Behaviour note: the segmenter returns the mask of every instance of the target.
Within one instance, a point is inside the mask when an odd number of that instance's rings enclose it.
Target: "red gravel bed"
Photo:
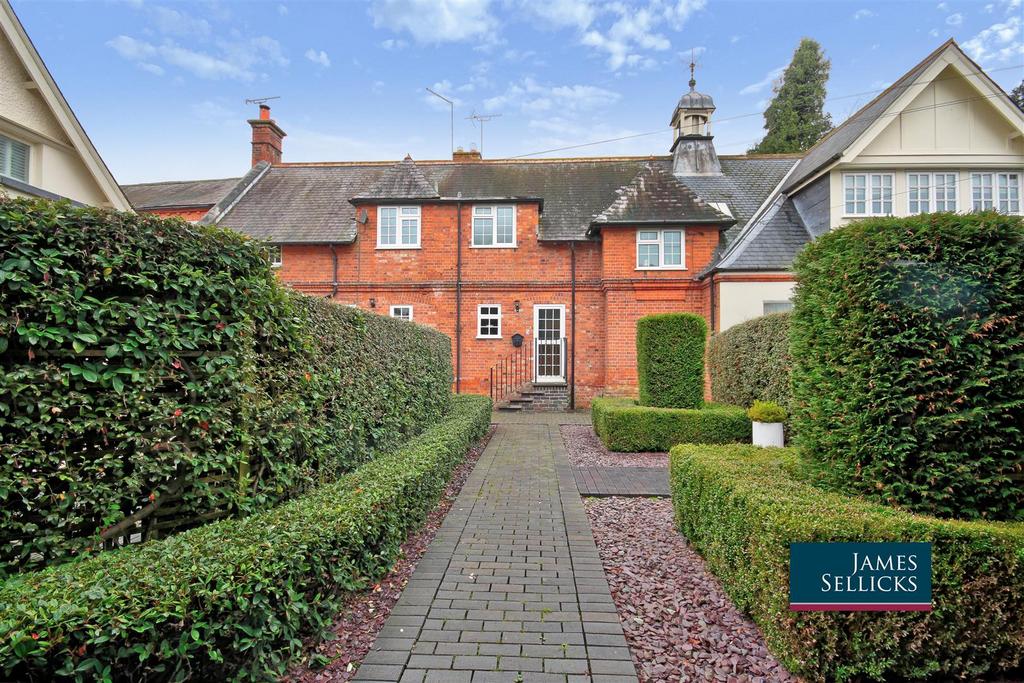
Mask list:
[[[571,465],[578,467],[668,467],[668,454],[659,452],[624,453],[608,451],[590,425],[561,425],[561,431],[569,460]]]
[[[758,628],[738,611],[700,557],[674,527],[671,500],[619,497],[584,500],[602,561],[641,683],[660,683],[692,680],[760,683],[795,680],[769,652]]]
[[[292,667],[281,680],[291,682],[344,682],[353,678],[361,661],[369,651],[404,588],[484,450],[494,432],[493,425],[487,435],[473,446],[462,463],[454,471],[452,477],[439,502],[422,527],[410,535],[402,546],[400,557],[387,575],[371,588],[351,595],[342,607],[333,626],[329,629],[335,639],[320,642],[304,661]]]

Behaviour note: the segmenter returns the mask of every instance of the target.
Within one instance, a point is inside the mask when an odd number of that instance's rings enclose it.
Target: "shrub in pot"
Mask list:
[[[769,401],[763,401],[755,400],[753,404],[747,411],[749,417],[752,421],[752,441],[754,445],[766,447],[782,447],[784,443],[784,423],[787,418],[787,411],[776,403]]]

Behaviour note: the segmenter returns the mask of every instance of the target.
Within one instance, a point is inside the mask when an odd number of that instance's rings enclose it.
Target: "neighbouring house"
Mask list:
[[[130,205],[56,84],[7,0],[0,0],[0,194],[70,200],[80,204],[128,210]]]
[[[252,168],[203,218],[267,241],[280,278],[298,289],[372,311],[433,326],[452,336],[459,391],[486,393],[505,380],[509,359],[526,355],[528,379],[541,386],[561,387],[578,407],[600,393],[633,393],[636,385],[635,324],[639,317],[658,312],[689,311],[705,316],[715,331],[791,305],[793,257],[815,236],[857,217],[990,208],[1020,214],[1021,174],[1024,169],[1024,116],[1001,89],[950,40],[802,156],[717,156],[711,131],[715,107],[712,98],[697,91],[694,79],[672,113],[673,142],[666,156],[485,161],[477,152],[456,152],[450,161],[282,163],[283,131],[264,104],[252,125]]]
[[[191,221],[198,221],[238,184],[239,177],[221,179],[159,182],[123,185],[122,189],[135,210],[165,217],[176,216]]]

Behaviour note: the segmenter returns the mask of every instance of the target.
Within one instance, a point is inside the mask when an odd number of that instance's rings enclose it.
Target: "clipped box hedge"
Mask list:
[[[937,213],[918,216],[861,220],[829,232],[807,245],[794,262],[797,283],[791,326],[793,381],[792,424],[799,444],[814,458],[827,463],[835,484],[880,501],[943,517],[1024,520],[1024,337],[1024,219],[991,211],[967,214]]]
[[[751,422],[742,407],[708,403],[698,409],[675,409],[640,406],[630,398],[599,397],[594,399],[591,405],[592,421],[595,431],[609,450],[620,452],[641,452],[668,451],[672,446],[682,443],[699,443],[718,444],[736,442],[749,442],[751,438]]]
[[[789,347],[790,313],[776,313],[759,317],[734,326],[711,337],[708,350],[708,369],[711,381],[711,392],[713,401],[735,405],[749,406],[756,400],[772,401],[788,408],[791,400],[790,377],[791,365]]]
[[[142,507],[180,490],[183,498],[173,504],[183,519],[227,511],[243,514],[268,507],[355,468],[378,451],[389,450],[436,421],[449,407],[452,374],[450,340],[436,331],[297,294],[278,284],[261,245],[232,231],[181,221],[38,200],[0,199],[0,576],[79,556],[103,546],[99,534]]]
[[[636,337],[639,401],[640,405],[671,408],[700,408],[704,399],[704,359],[708,325],[702,316],[688,313],[669,313],[641,317],[636,324]]]
[[[492,410],[487,397],[459,396],[447,418],[403,446],[306,495],[243,519],[217,522],[162,540],[134,546],[11,578],[0,589],[0,667],[11,680],[49,680],[54,678],[178,680],[275,679],[303,648],[301,637],[326,628],[345,593],[367,586],[390,568],[408,531],[422,522],[441,494],[455,465],[461,461],[471,443],[485,434]]]
[[[905,512],[817,488],[809,483],[811,470],[794,449],[762,449],[751,446],[679,446],[672,449],[670,477],[677,526],[704,558],[736,604],[760,626],[772,651],[795,674],[814,681],[881,680],[972,680],[1012,669],[1024,662],[1024,524],[951,521]],[[788,610],[788,567],[790,542],[822,542],[919,541],[933,543],[932,612],[793,612]]]

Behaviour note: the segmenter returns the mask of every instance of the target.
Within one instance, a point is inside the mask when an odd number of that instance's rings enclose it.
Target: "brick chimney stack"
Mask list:
[[[279,164],[282,160],[282,141],[286,134],[270,116],[270,107],[266,104],[259,104],[259,118],[247,120],[252,128],[252,167],[263,161],[273,164]]]
[[[453,153],[452,160],[458,162],[469,162],[480,161],[483,159],[480,151],[474,148],[465,151],[460,145]]]

